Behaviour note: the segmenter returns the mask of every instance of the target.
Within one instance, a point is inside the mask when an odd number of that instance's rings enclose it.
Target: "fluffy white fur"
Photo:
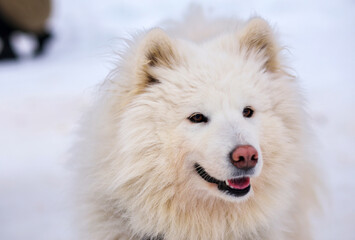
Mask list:
[[[190,19],[184,23],[174,24],[168,30],[154,29],[141,34],[131,41],[117,68],[101,87],[99,98],[84,119],[80,141],[74,148],[78,171],[78,190],[80,194],[81,222],[84,226],[82,239],[108,240],[115,239],[142,239],[146,237],[163,236],[165,240],[200,239],[226,240],[231,239],[311,239],[308,213],[314,199],[312,156],[308,148],[307,118],[304,109],[304,103],[297,81],[286,71],[273,31],[265,21],[258,17],[245,22],[228,20],[200,21]],[[193,166],[197,161],[214,178],[225,180],[231,177],[231,167],[228,160],[228,154],[236,145],[251,144],[258,150],[260,157],[257,167],[257,172],[251,179],[252,192],[241,198],[229,196],[217,189],[216,184],[208,183],[197,174]],[[193,112],[200,112],[209,117],[208,124],[193,124],[187,119]],[[244,106],[251,106],[255,111],[253,118],[244,118],[242,114]]]

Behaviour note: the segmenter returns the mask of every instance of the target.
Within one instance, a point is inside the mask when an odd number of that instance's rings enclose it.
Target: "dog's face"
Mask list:
[[[253,178],[257,177],[263,169],[263,158],[259,138],[261,123],[264,112],[269,110],[269,100],[268,96],[257,90],[258,81],[264,81],[262,74],[245,66],[236,66],[236,59],[229,59],[226,55],[209,66],[199,66],[199,69],[208,69],[206,76],[189,76],[193,79],[202,79],[192,88],[196,89],[177,106],[182,114],[180,118],[182,123],[178,125],[175,134],[181,138],[180,148],[184,150],[185,171],[190,172],[191,178],[195,183],[195,187],[206,191],[212,194],[232,201],[243,200],[251,194]],[[225,62],[234,62],[229,67]],[[220,69],[217,72],[214,68]],[[193,171],[188,171],[189,167]]]
[[[171,139],[168,144],[171,151],[180,151],[183,159],[183,173],[193,182],[191,186],[206,195],[206,192],[230,201],[239,201],[245,199],[252,194],[253,179],[261,173],[263,165],[263,155],[261,149],[259,137],[265,111],[269,111],[271,106],[268,94],[263,91],[269,80],[266,73],[259,69],[256,62],[247,62],[237,56],[230,56],[224,53],[208,52],[208,45],[195,50],[190,49],[189,53],[194,55],[186,61],[193,61],[187,64],[189,68],[166,70],[156,70],[153,74],[157,79],[161,79],[159,84],[150,87],[155,96],[165,96],[156,100],[158,107],[154,112],[160,115],[160,126],[156,126],[158,132],[165,132],[160,139]],[[174,79],[173,83],[168,79]]]
[[[199,193],[205,197],[212,196],[231,201],[239,201],[247,199],[253,192],[253,183],[263,171],[262,139],[266,127],[278,123],[272,121],[273,111],[273,77],[278,67],[276,48],[273,42],[269,27],[263,20],[255,19],[249,22],[240,32],[223,36],[199,45],[171,39],[159,30],[153,30],[146,36],[139,51],[145,53],[136,59],[141,67],[136,73],[140,80],[137,84],[140,93],[131,110],[127,114],[141,125],[145,125],[154,136],[146,134],[147,142],[161,144],[159,151],[166,156],[164,161],[169,161],[171,166],[175,166],[176,175],[186,183],[186,188]],[[163,169],[169,164],[165,163]]]

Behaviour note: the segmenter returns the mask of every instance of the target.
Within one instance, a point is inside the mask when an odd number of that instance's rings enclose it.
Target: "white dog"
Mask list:
[[[156,28],[139,35],[129,45],[116,70],[103,85],[100,97],[85,118],[81,135],[82,139],[75,147],[75,157],[80,167],[78,178],[85,229],[83,239],[107,240],[116,239],[212,240],[261,239],[311,239],[311,234],[308,213],[314,201],[314,183],[307,129],[307,119],[298,83],[283,64],[281,53],[272,29],[266,21],[260,18],[253,18],[246,22],[223,20],[181,23],[166,31]]]

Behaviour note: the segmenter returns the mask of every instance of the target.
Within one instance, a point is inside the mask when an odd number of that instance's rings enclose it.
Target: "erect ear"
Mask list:
[[[179,61],[177,51],[176,51],[172,42],[173,40],[169,38],[165,32],[158,28],[156,28],[151,30],[145,35],[139,44],[138,49],[137,58],[138,64],[137,75],[140,87],[145,87],[150,84],[159,83],[159,79],[155,76],[153,72],[154,68],[162,67],[163,68],[172,68],[177,65]]]
[[[278,54],[280,50],[275,41],[273,36],[273,32],[269,24],[264,20],[260,18],[253,18],[243,27],[239,33],[239,37],[240,47],[241,52],[245,51],[246,55],[248,56],[253,53],[264,58],[265,62],[264,66],[266,70],[271,72],[275,72],[280,69],[280,65],[278,59]]]

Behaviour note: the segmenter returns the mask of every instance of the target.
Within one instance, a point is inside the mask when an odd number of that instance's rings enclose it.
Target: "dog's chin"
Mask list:
[[[213,186],[212,191],[219,197],[229,201],[238,202],[246,200],[252,193],[252,187],[250,181],[250,177],[248,176],[224,180],[219,180],[209,175],[203,167],[197,163],[195,163],[194,166],[196,173],[208,184]]]

